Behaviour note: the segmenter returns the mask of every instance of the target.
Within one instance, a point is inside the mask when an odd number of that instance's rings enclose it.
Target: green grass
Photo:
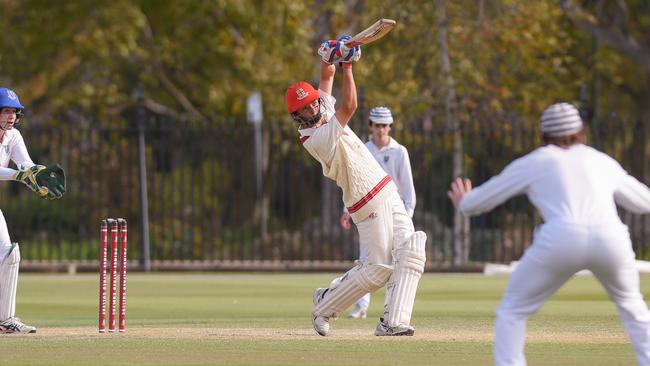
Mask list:
[[[363,320],[338,319],[332,323],[331,337],[318,337],[313,331],[309,317],[313,288],[328,284],[334,274],[133,274],[129,276],[128,291],[127,334],[97,334],[98,275],[61,275],[21,274],[16,312],[24,321],[39,327],[37,335],[0,335],[0,350],[11,350],[11,356],[2,358],[1,364],[52,365],[82,365],[101,364],[124,365],[488,365],[492,363],[493,314],[508,280],[506,276],[485,277],[478,275],[425,275],[420,285],[413,318],[416,333],[415,337],[379,338],[371,336],[383,306],[383,293],[374,294],[370,310],[371,318]],[[530,365],[635,365],[634,355],[615,310],[598,283],[591,276],[573,278],[529,323],[529,336],[526,352]],[[642,278],[642,290],[647,294],[650,290],[650,276]]]

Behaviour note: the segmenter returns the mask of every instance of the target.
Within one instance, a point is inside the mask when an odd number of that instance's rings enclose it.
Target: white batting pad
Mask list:
[[[314,307],[313,312],[314,315],[327,317],[337,317],[348,307],[356,302],[360,297],[369,292],[372,292],[384,286],[390,277],[393,270],[392,266],[380,264],[362,264],[353,268],[343,276],[333,281],[330,288],[328,288],[323,297]]]
[[[17,284],[19,269],[19,263],[21,259],[17,243],[8,254],[7,258],[0,258],[3,262],[0,263],[0,321],[5,320],[15,315],[15,309]]]
[[[426,246],[426,234],[421,231],[417,231],[398,247],[394,251],[395,261],[395,269],[388,283],[385,302],[384,321],[390,326],[405,325],[409,325],[411,317],[418,284],[425,267],[426,257],[425,244]]]

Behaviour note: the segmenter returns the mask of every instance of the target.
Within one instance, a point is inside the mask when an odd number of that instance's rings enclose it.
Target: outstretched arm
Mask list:
[[[614,194],[614,201],[631,212],[638,214],[643,214],[650,213],[650,189],[645,185],[632,176],[626,173],[621,180]]]
[[[343,72],[343,79],[342,98],[340,107],[336,111],[335,115],[342,126],[346,126],[356,110],[357,106],[357,96],[356,87],[352,71],[352,63],[344,63],[342,68]]]

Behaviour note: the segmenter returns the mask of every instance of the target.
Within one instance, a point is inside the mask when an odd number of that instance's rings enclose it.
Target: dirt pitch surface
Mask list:
[[[37,333],[23,336],[50,338],[88,338],[118,336],[123,337],[171,339],[191,339],[210,338],[249,339],[253,338],[264,339],[321,339],[312,329],[299,329],[295,330],[285,329],[259,328],[230,328],[224,329],[195,327],[177,328],[131,328],[122,334],[99,334],[96,328],[82,327],[74,328],[39,328]],[[582,344],[606,344],[628,343],[627,335],[618,331],[609,334],[589,332],[546,332],[539,330],[530,330],[527,336],[527,342],[544,343],[553,343],[564,342]],[[435,342],[463,341],[474,342],[491,342],[493,338],[493,332],[463,330],[423,329],[416,329],[416,333],[413,338]],[[372,338],[377,338],[372,334],[373,329],[354,330],[346,329],[339,330],[333,329],[328,337],[338,340]],[[402,339],[402,337],[386,337],[383,339]]]

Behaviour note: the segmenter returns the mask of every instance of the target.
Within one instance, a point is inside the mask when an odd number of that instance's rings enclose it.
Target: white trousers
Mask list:
[[[6,222],[1,210],[0,212],[0,260],[6,257],[11,247],[11,242]]]
[[[543,225],[535,234],[532,246],[526,251],[512,276],[496,314],[494,354],[496,365],[526,365],[524,350],[527,319],[537,311],[563,284],[577,272],[584,269],[590,270],[604,287],[609,297],[617,306],[621,322],[629,335],[639,365],[650,365],[650,313],[640,291],[639,274],[635,264],[635,257],[627,227],[618,223],[608,226],[591,226],[571,224],[562,222],[554,222]]]
[[[365,254],[364,263],[393,265],[393,249],[408,238],[414,233],[414,229],[413,222],[404,209],[404,205],[396,192],[385,201],[378,206],[377,210],[368,217],[359,223],[355,223],[359,232],[360,252]]]
[[[17,246],[11,256],[9,256],[11,248],[11,244],[5,219],[0,210],[0,322],[15,316],[15,307],[17,283],[20,258],[19,249]]]
[[[360,262],[371,264],[380,264],[393,265],[393,251],[396,246],[411,236],[414,232],[413,222],[404,209],[404,205],[397,192],[380,205],[377,210],[364,220],[356,224],[359,232],[360,254]],[[370,301],[370,294],[368,293],[362,297],[357,301],[357,305],[362,308],[367,309]]]

